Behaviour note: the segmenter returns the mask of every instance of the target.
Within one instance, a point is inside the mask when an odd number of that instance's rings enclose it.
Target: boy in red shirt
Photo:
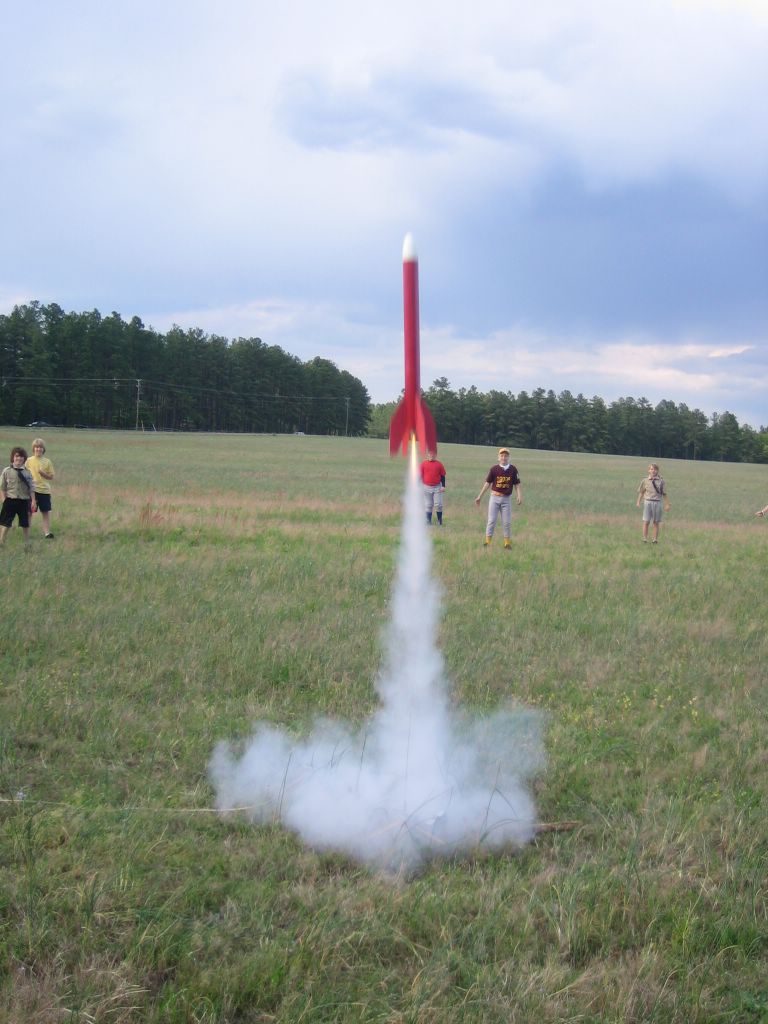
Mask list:
[[[443,526],[443,493],[445,489],[446,471],[442,463],[436,459],[435,453],[427,450],[425,461],[421,462],[420,473],[424,489],[426,520],[430,526],[432,522],[433,508],[436,513],[438,525]]]

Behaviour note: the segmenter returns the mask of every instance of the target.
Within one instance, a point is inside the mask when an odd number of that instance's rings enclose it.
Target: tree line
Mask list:
[[[759,431],[748,425],[740,425],[736,417],[728,411],[708,417],[704,412],[665,399],[654,406],[645,398],[622,397],[608,404],[602,399],[564,391],[559,394],[540,388],[529,394],[494,391],[482,394],[474,387],[452,390],[446,377],[437,379],[423,395],[436,421],[438,437],[441,441],[495,446],[504,443],[514,447],[648,457],[753,462],[768,462],[768,430],[762,426]],[[372,405],[369,435],[385,438],[396,402]]]
[[[361,381],[320,356],[306,362],[256,338],[230,340],[195,329],[172,328],[164,334],[146,327],[136,315],[127,322],[116,312],[104,317],[98,311],[65,313],[59,305],[32,302],[0,316],[0,422],[19,424],[44,420],[52,425],[137,429],[330,434],[357,436],[365,434],[370,412],[370,397]]]
[[[256,338],[229,339],[175,326],[164,334],[147,327],[135,316],[126,322],[118,313],[64,312],[59,305],[30,302],[0,316],[0,422],[20,424],[43,420],[53,425],[141,429],[326,434],[386,437],[396,402],[372,405],[363,382],[320,356],[306,362]],[[651,457],[752,462],[768,462],[768,430],[740,424],[732,412],[711,415],[665,399],[654,406],[644,398],[624,397],[607,404],[603,399],[539,388],[532,392],[479,392],[476,387],[453,389],[443,376],[424,393],[442,442],[496,445],[503,442],[515,447]]]

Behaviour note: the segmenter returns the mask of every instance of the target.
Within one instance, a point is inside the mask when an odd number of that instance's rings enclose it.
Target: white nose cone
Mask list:
[[[407,233],[404,239],[402,253],[402,258],[403,262],[413,262],[417,261],[417,255],[412,233]]]

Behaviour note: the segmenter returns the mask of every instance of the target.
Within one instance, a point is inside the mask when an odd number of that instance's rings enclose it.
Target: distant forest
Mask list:
[[[59,305],[33,302],[0,316],[0,422],[19,425],[42,420],[52,425],[137,429],[291,433],[386,437],[395,402],[372,405],[363,382],[320,356],[306,362],[256,338],[231,340],[196,329],[171,328],[165,335],[145,326],[137,316],[126,323],[116,311],[105,317],[97,311],[65,313]],[[531,393],[479,392],[475,387],[453,390],[444,376],[423,393],[436,421],[439,440],[445,442],[638,456],[768,463],[768,430],[743,425],[729,412],[711,415],[665,399],[654,406],[644,398],[621,398],[608,404],[603,399],[539,388]]]
[[[65,313],[59,305],[34,303],[16,306],[9,315],[0,315],[0,422],[17,425],[41,420],[53,425],[137,429],[328,434],[358,436],[366,433],[370,407],[370,396],[361,381],[319,356],[305,363],[276,346],[268,346],[257,338],[230,340],[194,329],[184,330],[176,326],[164,334],[146,327],[137,316],[126,322],[115,311],[105,318],[98,311]]]
[[[621,398],[608,404],[599,397],[588,398],[565,391],[558,394],[540,388],[529,394],[494,391],[483,394],[475,388],[452,390],[446,378],[439,378],[423,395],[434,417],[439,441],[488,445],[507,444],[513,447],[662,458],[768,463],[768,431],[762,426],[758,432],[748,425],[740,425],[736,417],[728,411],[709,417],[699,409],[665,400],[653,406],[644,398]],[[377,437],[387,437],[389,420],[396,403],[373,405],[368,433]]]

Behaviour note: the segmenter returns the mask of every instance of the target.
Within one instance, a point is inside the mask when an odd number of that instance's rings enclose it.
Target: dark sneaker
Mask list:
[[[54,539],[54,537],[53,533],[47,533],[49,534],[45,534],[45,539]]]

